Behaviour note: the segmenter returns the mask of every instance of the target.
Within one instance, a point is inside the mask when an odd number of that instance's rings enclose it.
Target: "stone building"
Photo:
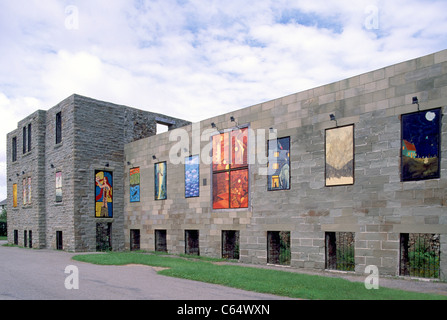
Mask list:
[[[247,263],[260,264],[280,264],[298,268],[331,269],[363,273],[368,265],[377,266],[380,274],[443,278],[447,273],[447,122],[447,50],[387,67],[208,119],[156,137],[149,137],[125,145],[125,247],[231,258]],[[139,185],[141,196],[140,201],[130,201],[129,189]],[[416,149],[410,158],[403,150],[404,139]],[[160,183],[166,187],[164,198],[158,198]],[[130,170],[139,172],[137,180],[130,181]],[[160,162],[167,179],[159,179]],[[196,170],[198,179],[190,179],[192,170]],[[190,191],[195,186],[200,188],[192,197]],[[430,257],[416,260],[425,254]]]
[[[58,234],[62,231],[65,250],[93,251],[107,246],[107,235],[111,233],[113,250],[140,249],[229,258],[252,264],[277,264],[300,268],[340,270],[363,273],[368,265],[376,266],[382,274],[446,279],[447,270],[447,162],[445,154],[447,147],[447,50],[394,65],[194,123],[187,122],[77,96],[73,96],[47,112],[39,111],[20,122],[17,130],[8,135],[8,207],[13,207],[14,197],[19,203],[8,218],[9,241],[13,243],[16,231],[19,245],[32,229],[33,242],[39,242],[39,247],[56,247]],[[147,124],[157,122],[159,118],[173,130],[155,136]],[[56,117],[62,108],[62,145],[55,144]],[[30,123],[32,127],[31,152],[25,151],[26,129]],[[57,202],[60,186],[56,181],[57,172],[62,172],[62,204]],[[113,186],[108,184],[106,176],[113,172]],[[113,203],[108,197],[109,188],[113,187]],[[32,197],[30,204],[24,200],[30,193]],[[33,191],[27,191],[29,180]]]
[[[156,134],[157,123],[166,125],[173,129],[190,123],[185,121],[162,115],[143,111],[128,107],[95,100],[77,95],[73,95],[47,111],[39,110],[19,122],[17,129],[7,135],[7,140],[8,218],[8,242],[27,247],[61,249],[69,251],[95,251],[99,247],[111,248],[119,250],[124,248],[123,230],[124,224],[124,144]],[[109,182],[114,187],[109,198],[110,215],[98,217],[95,213],[95,174],[108,171],[114,180]]]

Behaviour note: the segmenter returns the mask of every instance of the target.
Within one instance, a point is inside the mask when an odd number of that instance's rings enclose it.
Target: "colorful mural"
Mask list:
[[[335,128],[326,130],[326,145],[325,149],[326,153],[326,162],[325,166],[326,180],[326,186],[350,185],[354,183],[354,128],[353,124],[348,126]]]
[[[56,172],[56,184],[55,188],[56,202],[62,202],[62,172]]]
[[[140,202],[140,168],[132,168],[131,170],[130,168],[130,173],[129,178],[130,176],[130,202]]]
[[[279,190],[286,190],[290,189],[290,137],[286,137],[268,141],[268,191]]]
[[[95,216],[99,218],[102,217],[113,217],[113,173],[106,171],[95,171],[95,191],[96,195],[95,200],[96,205],[95,208]]]
[[[212,140],[213,150],[212,156],[213,164],[213,209],[244,208],[248,208],[248,192],[249,188],[248,177],[248,152],[247,148],[248,144],[248,128],[243,128],[213,136]]]
[[[167,166],[166,162],[163,162],[155,164],[154,170],[155,192],[155,200],[163,200],[167,199]]]
[[[199,187],[200,172],[199,167],[199,154],[194,156],[188,157],[185,158],[185,198],[199,197],[200,194]]]
[[[402,115],[402,138],[401,163],[402,181],[420,180],[438,178],[440,177],[440,159],[439,155],[441,122],[441,109],[435,109]]]

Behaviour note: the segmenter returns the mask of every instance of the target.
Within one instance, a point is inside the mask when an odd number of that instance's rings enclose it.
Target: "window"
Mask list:
[[[440,147],[441,125],[441,118],[442,114],[441,109],[432,109],[409,114],[402,115],[401,120],[401,133],[402,137],[401,158],[401,173],[402,181],[410,181],[430,179],[435,179],[440,177]]]
[[[12,140],[12,162],[16,162],[17,160],[17,137],[13,137]]]
[[[248,208],[249,183],[248,156],[248,128],[243,128],[216,135],[212,137],[212,146],[213,150],[212,157],[213,185],[213,209]]]
[[[334,270],[347,271],[354,271],[355,267],[355,255],[354,251],[355,241],[355,234],[352,232],[326,232],[325,236],[326,246],[326,269]]]
[[[23,189],[22,188],[23,198],[23,205],[30,205],[32,202],[32,178],[30,177],[26,178],[25,177],[22,181],[22,185]]]
[[[272,264],[286,265],[290,265],[291,258],[290,239],[290,231],[268,231],[267,234],[267,263]]]
[[[200,255],[199,248],[199,231],[197,230],[186,230],[185,233],[185,254],[196,255]]]
[[[222,258],[227,259],[239,259],[239,231],[230,230],[228,231],[222,231]]]
[[[62,113],[60,112],[56,114],[55,134],[56,138],[56,144],[58,144],[62,142]]]
[[[112,249],[112,223],[104,222],[100,222],[96,224],[96,251],[101,252],[111,251]]]
[[[32,238],[32,232],[30,229],[28,233],[29,234],[28,238],[29,248],[32,248],[33,247]]]
[[[286,137],[268,141],[268,191],[279,190],[286,190],[290,189],[290,137]]]
[[[24,231],[23,246],[26,247],[27,247],[28,242],[27,239],[27,232],[25,229]]]
[[[425,278],[439,278],[440,274],[440,234],[429,234],[407,233],[400,235],[400,275]]]
[[[13,184],[13,208],[17,208],[18,204],[17,197],[17,193],[18,189],[17,188],[17,184]]]
[[[62,190],[62,172],[56,172],[56,176],[55,194],[55,201],[58,202],[62,202],[63,197]]]
[[[14,238],[13,242],[14,240],[14,245],[18,245],[18,230],[14,230]]]
[[[199,197],[200,193],[199,189],[200,189],[199,183],[200,177],[200,172],[199,155],[188,157],[185,158],[185,198]]]
[[[155,230],[155,251],[160,252],[167,252],[167,231],[165,230]]]
[[[28,152],[31,152],[32,142],[31,143],[32,139],[32,135],[31,124],[28,124]]]
[[[130,232],[130,250],[133,251],[140,250],[140,230],[138,229],[131,229]]]
[[[63,235],[62,231],[56,231],[56,250],[63,250]]]
[[[130,181],[130,202],[140,202],[140,168],[132,168],[129,175]]]
[[[354,125],[350,125],[348,126],[335,128],[326,130],[325,159],[325,174],[326,186],[331,186],[350,185],[354,184]]]
[[[23,134],[22,138],[23,142],[23,153],[24,155],[27,151],[27,128],[25,127],[23,127]]]

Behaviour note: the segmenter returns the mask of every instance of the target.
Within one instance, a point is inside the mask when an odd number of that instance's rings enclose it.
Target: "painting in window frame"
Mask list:
[[[140,169],[139,167],[137,168],[131,168],[129,174],[129,181],[130,201],[131,203],[140,202]]]
[[[161,163],[156,163],[154,166],[154,194],[155,200],[166,200],[167,198],[167,162],[159,162]]]
[[[290,181],[291,177],[290,166],[290,137],[284,137],[268,141],[268,176],[267,174],[268,191],[285,190],[290,190]]]
[[[441,108],[427,110],[401,115],[401,139],[402,143],[401,150],[401,177],[402,181],[414,181],[440,178],[440,151],[441,129],[441,121],[442,115]]]
[[[100,218],[113,218],[113,172],[101,170],[96,170],[95,173],[95,217]]]
[[[331,186],[354,185],[354,124],[345,126],[328,129],[325,132],[325,186]]]
[[[192,198],[200,196],[200,187],[199,183],[200,179],[200,159],[199,155],[190,156],[185,158],[185,198]]]

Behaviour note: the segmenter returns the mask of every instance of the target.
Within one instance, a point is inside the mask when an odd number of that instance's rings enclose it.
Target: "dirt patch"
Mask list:
[[[170,268],[164,267],[155,267],[147,265],[141,264],[128,264],[124,266],[129,267],[147,267],[151,268],[155,271],[157,272],[162,271],[167,269],[171,269]]]

